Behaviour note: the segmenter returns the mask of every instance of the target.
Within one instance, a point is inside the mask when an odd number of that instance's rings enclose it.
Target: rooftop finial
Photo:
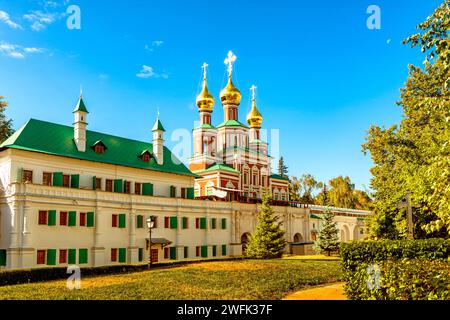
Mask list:
[[[81,99],[83,95],[83,91],[82,84],[80,84],[80,95]]]
[[[252,100],[255,100],[256,91],[257,87],[254,85],[252,85],[250,89],[252,92]]]
[[[231,50],[228,53],[227,57],[224,61],[224,62],[227,66],[228,76],[229,77],[231,78],[233,66],[233,64],[236,60],[237,58],[233,53]]]
[[[207,69],[209,65],[205,62],[204,62],[202,66],[203,74],[203,79],[206,80],[207,76]]]

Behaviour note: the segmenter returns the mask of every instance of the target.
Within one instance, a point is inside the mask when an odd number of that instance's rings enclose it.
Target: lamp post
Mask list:
[[[149,217],[146,221],[148,229],[149,229],[149,255],[148,270],[150,270],[152,266],[152,253],[151,249],[152,245],[151,234],[152,230],[154,227],[154,221],[153,217]]]

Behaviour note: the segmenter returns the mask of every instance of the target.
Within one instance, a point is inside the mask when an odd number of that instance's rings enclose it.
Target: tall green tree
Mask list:
[[[8,105],[9,104],[5,101],[3,96],[0,96],[0,143],[1,143],[7,139],[7,138],[13,134],[12,124],[12,120],[7,118],[5,114],[5,110]]]
[[[418,206],[413,213],[415,238],[443,236],[450,237],[450,75],[450,0],[445,0],[425,21],[417,26],[418,32],[403,41],[413,47],[420,47],[425,56],[423,67],[409,66],[409,75],[404,87],[401,91],[401,99],[397,104],[403,108],[403,119],[399,124],[387,128],[376,126],[370,126],[363,148],[363,152],[370,152],[373,162],[371,186],[374,191],[375,200],[373,204],[375,214],[370,221],[371,237],[402,238],[407,236],[406,210],[397,207],[407,192],[411,192],[412,202]]]
[[[306,203],[314,204],[314,192],[318,189],[322,188],[322,183],[316,180],[313,175],[309,174],[304,174],[299,178],[295,177],[291,177],[290,182],[290,199],[293,201],[300,201]]]
[[[334,252],[338,250],[339,244],[338,231],[336,223],[334,220],[334,216],[329,210],[322,216],[322,220],[320,225],[317,239],[315,243],[315,250],[320,253],[325,252],[329,257],[333,251]]]
[[[271,198],[269,194],[265,193],[262,198],[262,203],[257,219],[257,225],[254,233],[250,237],[246,249],[246,256],[259,259],[265,259],[280,258],[285,249],[286,243],[284,236],[284,232],[281,228],[281,223],[270,206]]]
[[[281,156],[278,163],[278,173],[281,177],[288,178],[288,168],[285,164],[283,156]]]

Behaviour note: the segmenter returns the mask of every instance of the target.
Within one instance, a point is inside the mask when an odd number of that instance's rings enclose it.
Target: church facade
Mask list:
[[[269,190],[274,200],[289,202],[289,179],[271,173],[271,158],[268,152],[268,143],[262,140],[260,131],[262,126],[263,118],[256,105],[255,85],[251,86],[252,94],[252,107],[247,117],[248,126],[238,120],[238,110],[241,100],[241,92],[234,85],[232,79],[233,63],[236,59],[235,55],[230,51],[225,61],[228,67],[228,80],[227,84],[220,93],[220,99],[223,109],[223,122],[215,127],[211,122],[211,118],[215,101],[207,86],[206,63],[202,67],[204,72],[202,89],[196,100],[200,117],[199,126],[193,129],[194,154],[190,160],[189,167],[191,171],[202,177],[196,180],[195,196],[202,199],[213,198],[231,201],[258,201],[265,190]]]
[[[201,127],[194,129],[194,153],[188,168],[178,160],[164,144],[165,129],[158,115],[147,141],[138,141],[89,130],[87,122],[89,113],[81,95],[73,112],[74,124],[69,126],[31,119],[0,145],[0,268],[9,270],[74,265],[85,267],[125,264],[145,264],[151,257],[154,262],[173,260],[223,258],[242,255],[246,242],[256,225],[256,216],[260,205],[257,200],[264,189],[272,192],[275,198],[285,201],[272,207],[283,223],[288,244],[312,241],[320,225],[319,217],[327,208],[288,203],[287,180],[270,173],[270,157],[267,153],[267,143],[261,141],[259,136],[262,120],[253,95],[253,107],[247,119],[248,127],[239,122],[237,116],[240,95],[232,82],[232,74],[229,70],[229,82],[220,95],[226,117],[223,125],[213,127],[210,121],[213,99],[207,89],[205,72],[203,89],[197,100],[201,121]],[[363,219],[370,212],[333,208],[343,241],[362,239],[367,234]],[[155,223],[150,244],[146,222],[150,217]],[[286,196],[281,196],[284,187]]]

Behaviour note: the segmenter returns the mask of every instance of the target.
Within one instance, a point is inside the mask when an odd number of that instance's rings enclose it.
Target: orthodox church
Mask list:
[[[264,190],[270,190],[275,201],[289,201],[288,187],[289,183],[288,179],[271,173],[271,162],[272,158],[268,153],[268,143],[262,140],[260,132],[262,126],[263,118],[257,107],[255,93],[256,87],[252,85],[252,107],[247,117],[247,125],[238,120],[238,110],[241,100],[241,92],[232,82],[233,65],[237,57],[230,51],[225,61],[228,73],[228,83],[220,93],[220,101],[222,105],[224,114],[224,121],[216,126],[212,125],[211,118],[215,101],[207,86],[207,64],[203,63],[203,83],[201,92],[196,99],[201,124],[193,130],[194,153],[190,160],[189,169],[202,178],[196,178],[195,189],[195,197],[203,199],[211,198],[232,201],[238,201],[255,202],[259,200]]]

